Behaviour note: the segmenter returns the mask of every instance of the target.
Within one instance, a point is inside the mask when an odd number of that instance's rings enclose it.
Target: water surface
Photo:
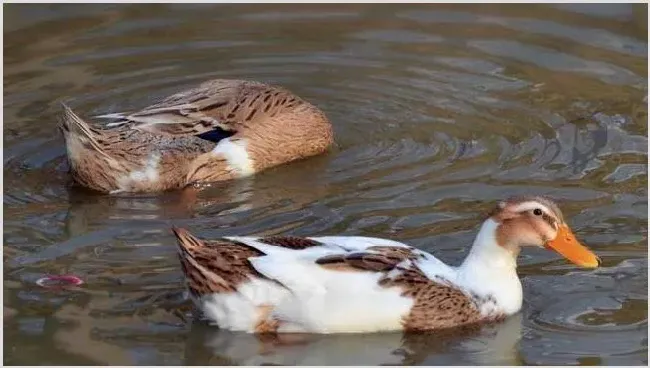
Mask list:
[[[349,5],[50,5],[4,5],[4,363],[9,364],[366,364],[647,364],[647,5],[497,5],[493,4]],[[190,320],[170,225],[186,226],[202,236],[242,234],[353,235],[388,237],[431,251],[447,263],[460,264],[483,216],[496,200],[519,194],[550,195],[558,200],[579,237],[602,257],[604,268],[582,271],[550,252],[526,249],[519,260],[525,298],[522,314],[467,336],[383,334],[266,339],[222,331]],[[59,101],[66,101],[83,116],[142,108],[163,97],[211,78],[246,78],[283,85],[322,108],[333,121],[338,144],[326,155],[267,171],[251,179],[217,185],[195,196],[182,192],[148,195],[102,196],[69,186],[63,143],[56,130]],[[46,274],[75,274],[86,283],[69,290],[46,290],[34,284]]]

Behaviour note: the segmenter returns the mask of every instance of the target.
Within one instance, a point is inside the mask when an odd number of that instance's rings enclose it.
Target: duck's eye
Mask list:
[[[540,216],[541,216],[543,212],[542,211],[541,209],[537,208],[535,209],[534,209],[533,213],[535,214],[533,215]]]

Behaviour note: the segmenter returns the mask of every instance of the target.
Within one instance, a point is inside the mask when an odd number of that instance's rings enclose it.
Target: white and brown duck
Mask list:
[[[333,141],[332,125],[321,110],[285,89],[253,81],[229,80],[211,80],[187,91],[175,94],[138,112],[109,114],[98,117],[117,120],[104,126],[90,125],[64,105],[64,113],[60,128],[65,139],[71,174],[75,181],[83,186],[105,193],[132,192],[152,192],[185,187],[189,185],[227,180],[248,176],[268,168],[325,152]]]
[[[597,256],[578,242],[554,202],[544,197],[518,197],[501,202],[483,223],[465,260],[457,267],[448,266],[430,254],[399,242],[376,238],[349,236],[299,237],[283,236],[261,237],[231,237],[215,240],[201,240],[183,229],[173,228],[178,241],[179,256],[191,298],[206,319],[224,329],[254,333],[297,332],[320,333],[339,333],[402,330],[437,330],[498,320],[518,312],[522,305],[522,287],[516,271],[516,263],[520,248],[526,246],[543,247],[557,252],[578,266],[595,269],[600,262]]]

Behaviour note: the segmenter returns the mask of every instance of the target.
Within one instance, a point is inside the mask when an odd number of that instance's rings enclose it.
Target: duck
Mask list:
[[[104,125],[90,125],[65,104],[59,128],[65,141],[67,158],[74,183],[93,190],[111,194],[125,192],[157,192],[245,177],[278,165],[324,153],[333,144],[333,132],[331,123],[322,110],[284,88],[254,81],[219,79],[204,82],[193,88],[170,96],[155,104],[136,112],[113,113],[94,117],[113,121]]]
[[[517,274],[517,259],[522,247],[540,247],[555,251],[579,267],[596,269],[600,264],[600,258],[577,240],[555,202],[543,196],[518,196],[499,201],[485,218],[464,261],[458,266],[447,265],[430,253],[394,240],[359,236],[332,236],[302,237],[277,235],[264,237],[236,236],[213,239],[202,239],[182,228],[172,227],[177,241],[177,251],[188,295],[202,318],[222,329],[256,334],[279,333],[366,333],[386,331],[446,331],[502,321],[520,311],[523,297],[522,286]]]

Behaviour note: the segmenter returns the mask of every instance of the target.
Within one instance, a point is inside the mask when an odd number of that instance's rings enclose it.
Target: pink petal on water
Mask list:
[[[73,286],[77,286],[83,284],[83,281],[79,277],[71,275],[49,275],[36,281],[36,284],[42,287],[48,288],[57,287],[61,287],[70,285]]]

